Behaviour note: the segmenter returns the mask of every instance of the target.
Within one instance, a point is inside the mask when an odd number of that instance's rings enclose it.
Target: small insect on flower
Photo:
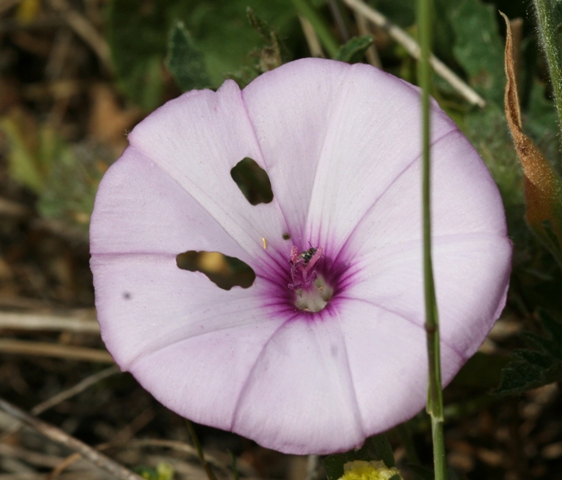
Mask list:
[[[311,260],[316,253],[318,249],[313,247],[312,247],[307,250],[300,253],[299,257],[303,259],[306,265]]]

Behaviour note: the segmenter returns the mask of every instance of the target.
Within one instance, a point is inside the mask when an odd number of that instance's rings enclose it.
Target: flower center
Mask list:
[[[317,271],[317,265],[322,256],[323,251],[322,247],[312,247],[298,254],[297,246],[292,246],[291,255],[289,262],[291,266],[290,272],[291,278],[291,283],[287,286],[295,292],[295,306],[301,310],[309,312],[320,312],[327,304],[333,294],[333,289]]]

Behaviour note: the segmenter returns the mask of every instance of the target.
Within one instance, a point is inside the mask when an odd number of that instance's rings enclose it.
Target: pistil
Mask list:
[[[290,274],[292,282],[288,284],[288,288],[295,291],[295,306],[301,310],[309,312],[318,312],[324,308],[332,296],[333,292],[333,288],[326,282],[323,276],[318,274],[316,267],[322,256],[323,251],[322,247],[312,247],[300,253],[295,245],[291,250],[291,256],[289,262],[291,266]]]

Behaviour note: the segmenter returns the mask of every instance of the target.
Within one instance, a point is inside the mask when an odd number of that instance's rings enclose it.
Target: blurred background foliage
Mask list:
[[[46,309],[92,308],[93,294],[88,266],[87,231],[96,191],[104,172],[126,147],[126,133],[152,110],[177,95],[194,88],[218,88],[227,77],[243,86],[260,74],[290,60],[310,56],[324,56],[350,62],[368,62],[416,84],[416,62],[403,45],[393,40],[387,29],[369,23],[341,0],[5,0],[0,1],[0,311],[31,311],[36,300]],[[482,155],[498,185],[505,204],[510,236],[514,245],[513,271],[507,308],[480,352],[470,361],[447,390],[449,447],[458,468],[468,478],[558,478],[562,468],[562,409],[556,384],[562,376],[562,273],[550,253],[526,226],[522,171],[507,128],[503,106],[505,26],[497,10],[513,19],[516,65],[524,128],[559,174],[562,170],[560,138],[545,61],[538,45],[531,2],[526,0],[434,0],[434,54],[485,100],[485,107],[473,105],[445,80],[435,74],[433,95]],[[182,269],[203,271],[224,289],[251,280],[253,275],[235,260],[217,254],[190,251],[177,258]],[[371,0],[367,3],[412,37],[416,37],[415,0]],[[263,200],[268,181],[249,164],[232,174],[248,199]],[[22,382],[38,386],[37,402],[61,382],[59,373],[49,388],[22,374]],[[472,415],[488,426],[478,436],[472,435],[466,419]],[[29,407],[33,402],[8,388],[1,392]],[[521,441],[515,442],[493,436],[506,429]],[[422,438],[427,427],[420,418],[411,426]],[[520,395],[506,398],[489,394],[499,386],[504,395]],[[9,338],[20,338],[23,332],[8,330]],[[482,449],[498,453],[496,457],[481,453]],[[518,431],[526,424],[528,439]],[[103,435],[91,433],[93,439],[104,441]],[[537,407],[526,418],[528,405]],[[471,445],[458,439],[469,436]]]

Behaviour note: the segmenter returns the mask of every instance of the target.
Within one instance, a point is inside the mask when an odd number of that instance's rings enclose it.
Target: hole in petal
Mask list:
[[[253,205],[257,205],[261,203],[270,203],[273,199],[273,194],[270,181],[268,175],[253,159],[246,157],[237,164],[231,171],[231,176],[242,192],[247,200]]]
[[[193,272],[198,271],[205,274],[209,279],[219,287],[225,290],[229,290],[235,286],[239,286],[243,288],[247,288],[251,286],[255,279],[255,274],[252,268],[237,258],[227,256],[218,252],[196,251],[187,251],[176,256],[176,260],[177,266],[181,269]]]

